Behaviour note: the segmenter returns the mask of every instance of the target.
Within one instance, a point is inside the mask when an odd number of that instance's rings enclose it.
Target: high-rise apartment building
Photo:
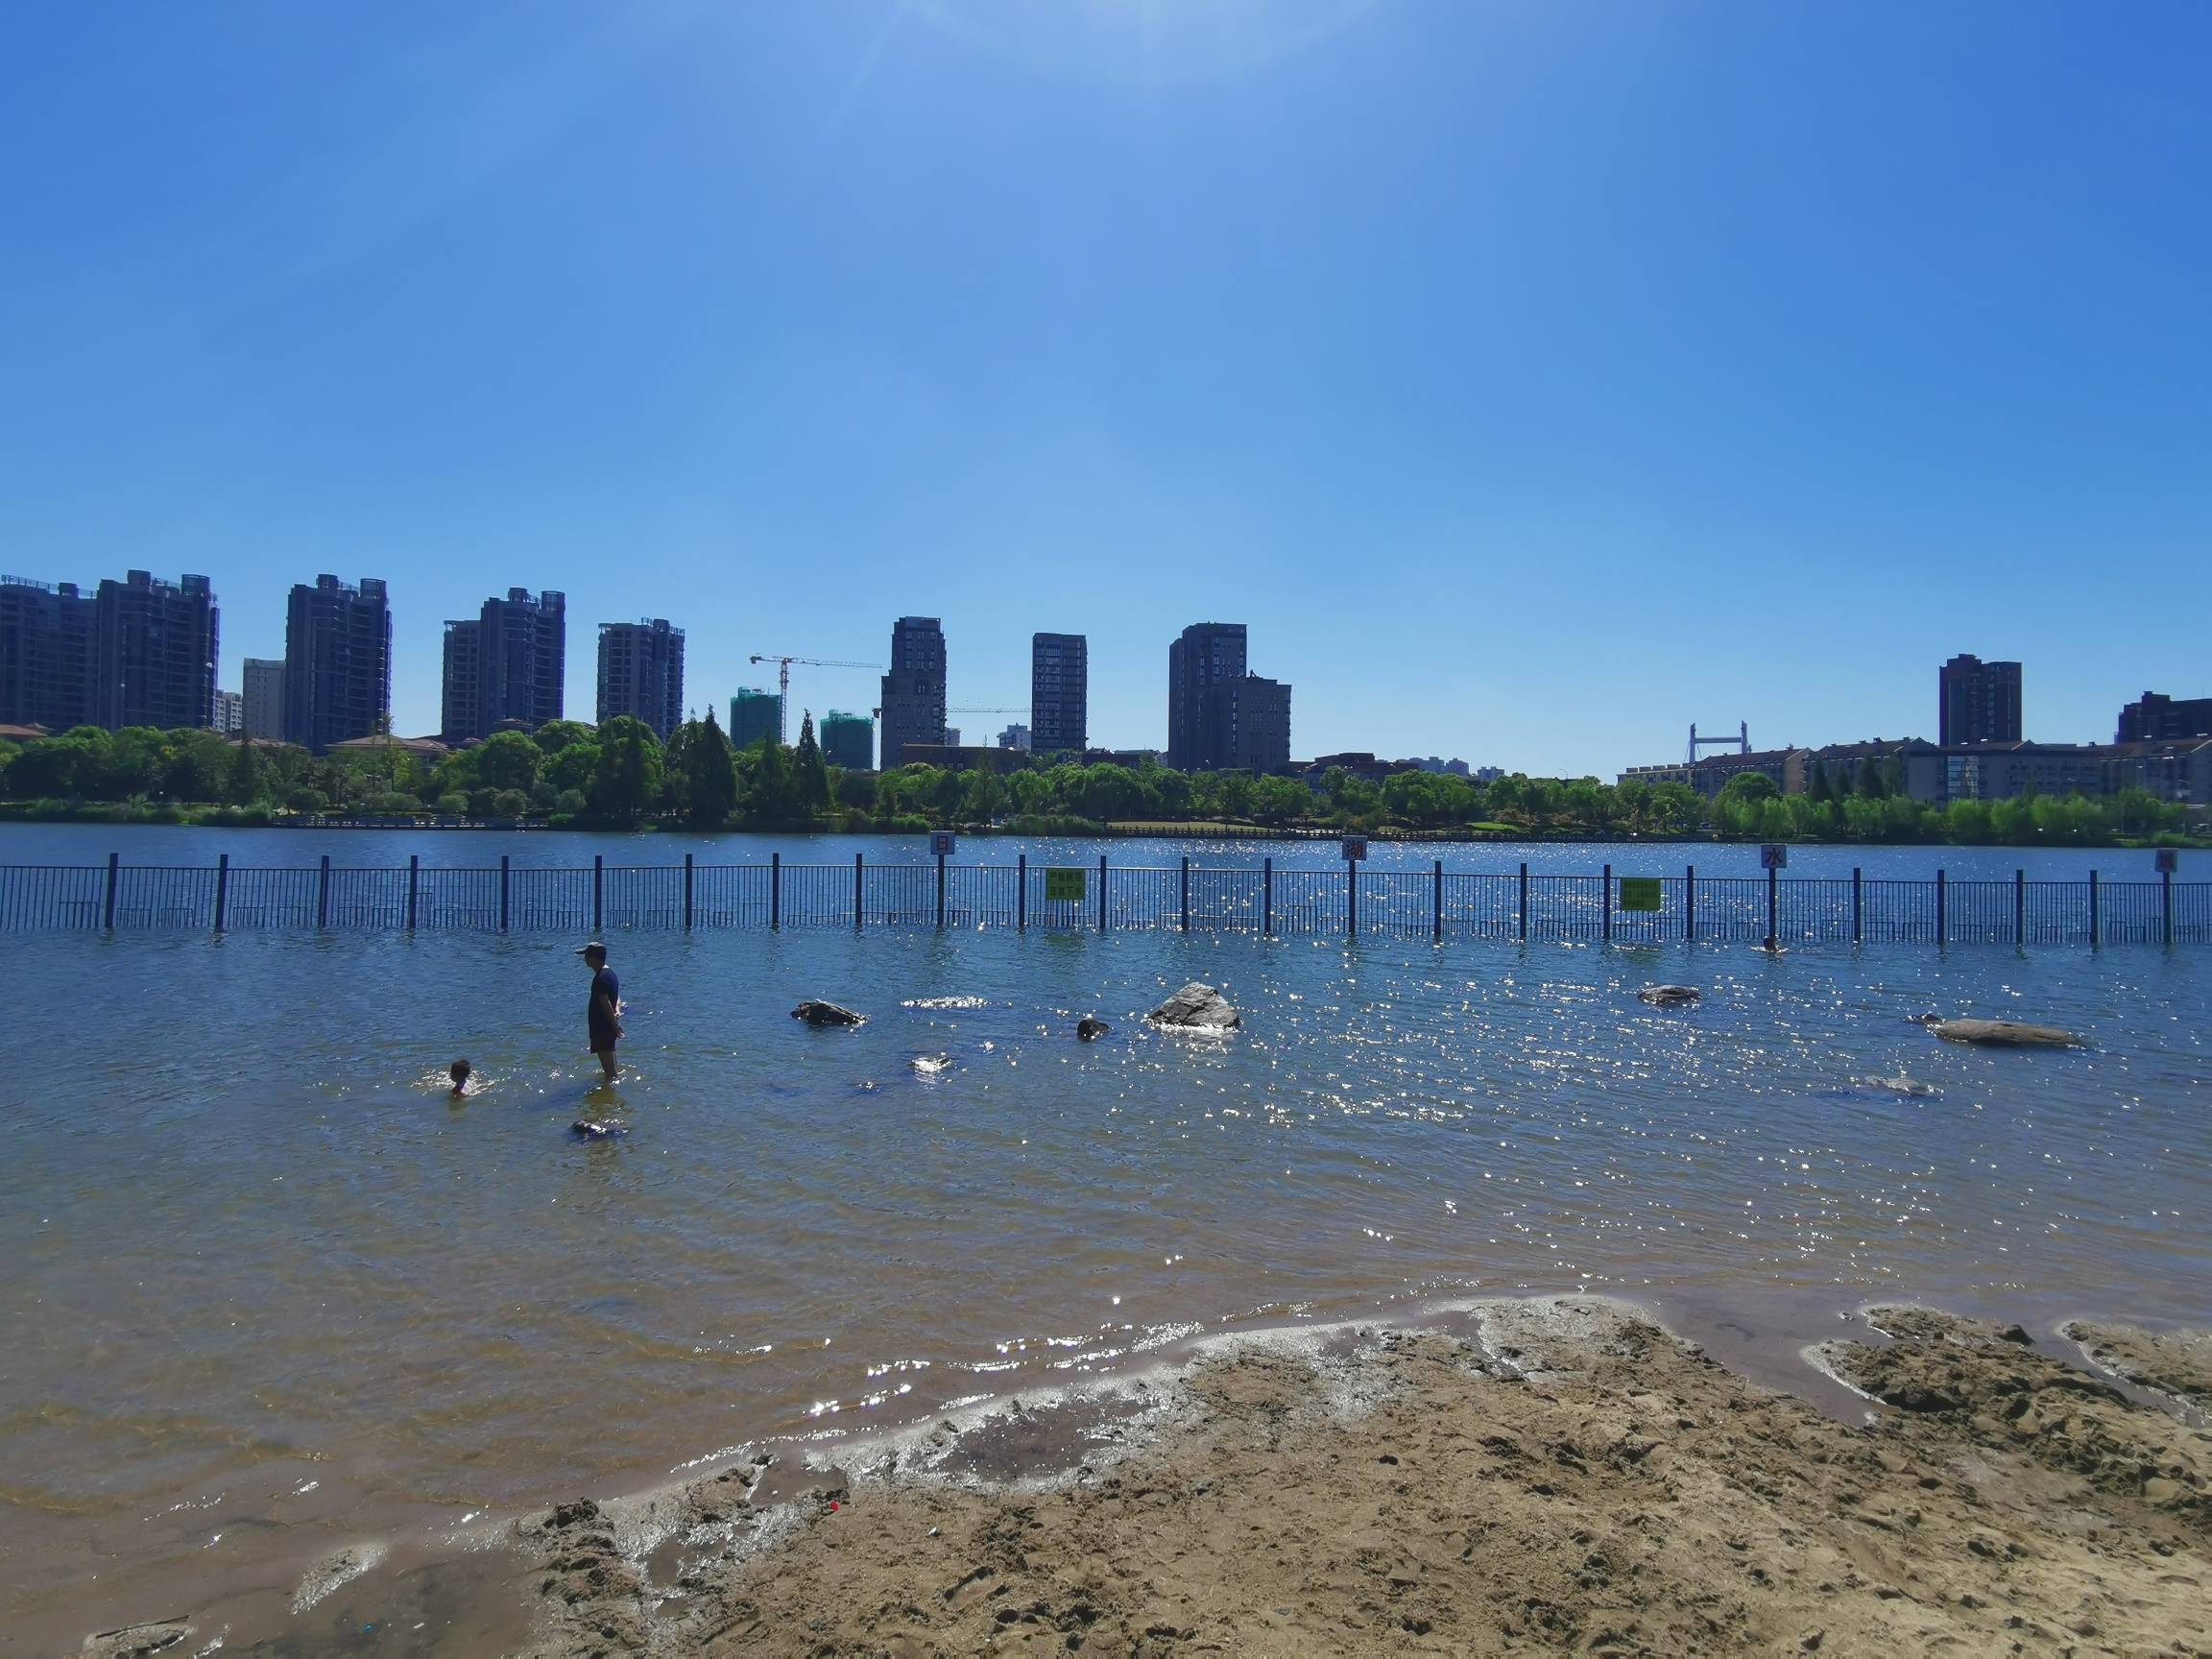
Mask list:
[[[2176,700],[2170,696],[2147,691],[2138,702],[2124,707],[2119,715],[2116,742],[2162,742],[2200,736],[2212,736],[2212,698]]]
[[[534,598],[526,589],[513,588],[504,596],[486,599],[476,619],[449,620],[445,626],[441,734],[449,744],[480,739],[512,721],[532,729],[563,716],[565,657],[565,595],[550,589]]]
[[[1224,763],[1208,756],[1202,727],[1200,695],[1207,686],[1223,681],[1242,679],[1247,674],[1247,630],[1244,624],[1201,623],[1188,627],[1170,646],[1167,765],[1180,770],[1203,769]]]
[[[244,733],[251,738],[282,740],[284,727],[283,660],[247,659],[243,662],[242,688]]]
[[[1961,654],[1943,664],[1939,671],[1939,744],[1944,747],[1989,742],[2016,742],[2022,739],[2022,667],[2018,661],[1983,661],[1975,656]]]
[[[1003,728],[997,737],[996,746],[1002,750],[1029,752],[1034,748],[1032,728],[1026,725],[1016,723]]]
[[[96,681],[93,690],[93,722],[107,727],[207,728],[213,720],[220,616],[206,576],[186,574],[177,584],[159,580],[143,570],[131,570],[123,581],[102,580],[95,600]]]
[[[1198,765],[1204,769],[1223,769],[1268,773],[1287,767],[1290,754],[1290,685],[1258,676],[1246,675],[1209,683],[1198,691]]]
[[[851,771],[867,771],[873,769],[875,762],[874,722],[865,715],[830,710],[819,727],[819,739],[827,763]]]
[[[242,693],[217,689],[214,693],[213,713],[210,723],[211,729],[226,735],[235,736],[242,733],[244,724],[244,702]]]
[[[357,587],[342,584],[334,575],[321,574],[313,585],[295,584],[288,601],[283,684],[285,739],[321,753],[339,742],[373,734],[389,726],[392,632],[386,581],[365,576]]]
[[[597,719],[601,724],[622,715],[639,719],[664,742],[683,721],[685,633],[661,618],[599,625],[597,689]]]
[[[1031,744],[1036,753],[1047,755],[1064,751],[1081,752],[1088,747],[1088,700],[1087,636],[1037,632],[1032,637]]]
[[[940,619],[931,617],[901,617],[894,627],[888,671],[881,680],[881,766],[886,769],[901,765],[901,752],[906,744],[941,745],[947,742],[947,651]]]
[[[785,740],[784,701],[781,693],[750,687],[741,689],[731,699],[729,736],[733,746],[740,749],[756,746],[765,737],[772,736],[781,744]]]
[[[533,729],[563,717],[565,699],[565,594],[548,589],[534,598],[526,589],[511,588],[504,598],[487,598],[480,612],[480,718],[485,735],[510,722],[519,722]]]
[[[440,735],[447,744],[456,746],[486,735],[482,699],[482,626],[478,619],[454,619],[445,621],[443,639],[442,689]]]
[[[36,726],[57,733],[94,722],[93,690],[96,674],[96,601],[71,582],[56,586],[11,576],[0,576],[0,724]]]

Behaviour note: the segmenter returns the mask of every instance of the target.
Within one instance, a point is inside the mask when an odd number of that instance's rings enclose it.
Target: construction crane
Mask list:
[[[787,704],[789,670],[794,662],[804,665],[864,670],[879,673],[883,672],[881,665],[864,662],[809,659],[794,655],[752,654],[748,660],[753,665],[772,661],[779,665],[779,694]]]
[[[946,711],[949,714],[994,714],[1010,713],[1026,714],[1030,712],[1028,706],[1017,707],[949,707]]]

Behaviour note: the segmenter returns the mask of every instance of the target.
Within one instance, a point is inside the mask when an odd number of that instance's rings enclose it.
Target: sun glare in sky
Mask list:
[[[1139,87],[1237,78],[1328,38],[1376,6],[1379,0],[906,0],[910,11],[952,35],[1035,72]]]

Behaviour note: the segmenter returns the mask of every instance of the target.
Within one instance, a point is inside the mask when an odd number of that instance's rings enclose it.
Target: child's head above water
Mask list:
[[[450,1065],[449,1073],[452,1084],[451,1094],[458,1095],[466,1094],[472,1075],[471,1063],[466,1059],[457,1059]]]

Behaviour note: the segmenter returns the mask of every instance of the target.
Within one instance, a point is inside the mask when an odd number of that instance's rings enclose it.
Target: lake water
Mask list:
[[[985,1393],[1039,1387],[1236,1322],[1343,1316],[1462,1292],[1592,1287],[1642,1297],[1718,1345],[1739,1328],[1767,1360],[1872,1294],[2036,1319],[2092,1310],[2159,1320],[2212,1316],[2211,950],[1871,948],[1792,951],[1231,937],[825,931],[618,935],[632,1070],[612,1098],[589,1095],[584,973],[558,935],[15,936],[0,1188],[0,1652],[56,1651],[87,1630],[199,1605],[205,1584],[289,1586],[304,1560],[342,1543],[634,1485],[761,1433],[845,1435]],[[0,862],[239,862],[586,861],[852,857],[852,838],[803,841],[0,828]],[[2145,876],[2148,854],[1792,849],[1793,870],[1977,874]],[[1756,849],[1443,848],[1450,868],[1585,870],[1650,857],[1747,874]],[[2044,1019],[2090,1037],[2080,1052],[1981,1051],[1941,1045],[1905,1017],[1929,1010]],[[1246,1013],[1244,1029],[1217,1042],[1147,1032],[1138,1016],[1187,978],[1220,984]],[[1115,842],[1116,863],[1334,861],[1334,848]],[[808,1030],[786,1012],[815,995],[866,1011],[858,1030]],[[1701,985],[1700,1008],[1663,1013],[1633,996],[1654,978]],[[483,1092],[449,1105],[439,1073],[461,1053],[479,1066]],[[621,1139],[579,1142],[568,1127],[582,1112],[622,1119]],[[963,855],[1010,860],[1022,843],[969,841]],[[1073,1021],[1094,1011],[1115,1030],[1081,1046]],[[1376,862],[1438,854],[1377,845]],[[1029,842],[1033,860],[1089,850]],[[869,841],[870,859],[920,852]]]

